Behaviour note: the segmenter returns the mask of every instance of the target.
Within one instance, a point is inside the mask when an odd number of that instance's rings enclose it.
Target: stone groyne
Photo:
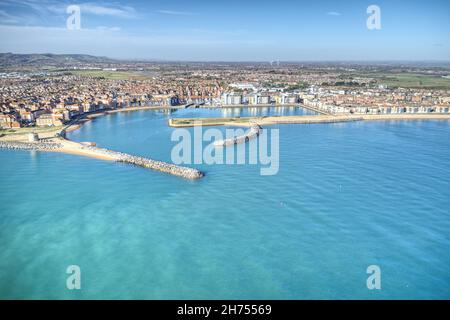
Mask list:
[[[193,168],[185,167],[160,161],[154,160],[148,158],[137,156],[131,155],[124,153],[107,149],[90,146],[82,145],[80,148],[81,150],[86,151],[93,156],[98,156],[110,159],[117,162],[121,162],[131,164],[142,167],[170,174],[184,178],[193,180],[201,178],[205,175],[202,171]]]
[[[150,159],[137,156],[125,155],[120,157],[121,158],[116,161],[132,164],[146,168],[174,175],[193,180],[201,178],[204,176],[204,173],[196,169],[192,168],[184,167],[176,165]]]
[[[51,141],[47,142],[6,142],[0,141],[0,149],[39,151],[60,152],[85,156],[120,162],[127,163],[158,171],[193,180],[204,177],[204,173],[196,169],[187,167],[180,166],[164,162],[142,157],[130,155],[125,153],[119,152],[93,146],[80,144],[72,141],[56,140],[62,142],[55,142]]]
[[[244,135],[238,136],[228,139],[215,141],[213,146],[225,146],[243,143],[248,141],[258,136],[259,136],[260,133],[262,129],[259,125],[255,124],[252,124],[251,128]]]
[[[0,148],[6,149],[19,150],[25,150],[46,151],[55,151],[62,148],[62,144],[53,142],[28,142],[30,143],[22,142],[4,142],[0,141]]]

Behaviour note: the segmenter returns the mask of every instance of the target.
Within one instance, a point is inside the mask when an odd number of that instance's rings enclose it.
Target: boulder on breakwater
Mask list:
[[[128,163],[155,170],[167,173],[189,179],[195,180],[203,177],[204,173],[194,168],[184,167],[176,165],[150,159],[141,157],[128,155],[123,155],[116,161]]]
[[[26,143],[22,142],[2,142],[4,141],[0,142],[0,148],[6,149],[19,150],[25,150],[46,151],[53,151],[62,148],[62,145],[58,143],[50,142],[30,142]]]
[[[91,146],[83,146],[82,149],[87,149],[95,153],[100,155],[104,155],[114,159],[115,161],[120,162],[127,163],[158,171],[193,180],[201,178],[204,176],[204,173],[199,170],[193,168],[185,167],[177,165],[142,157],[130,155],[125,153],[119,152],[97,147]]]

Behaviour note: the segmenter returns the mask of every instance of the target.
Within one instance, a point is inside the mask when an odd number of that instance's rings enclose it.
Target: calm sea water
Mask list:
[[[206,118],[211,117],[240,117],[263,116],[271,116],[278,115],[282,116],[297,115],[313,115],[317,113],[298,106],[288,106],[278,107],[272,106],[270,107],[258,107],[234,108],[230,107],[218,108],[193,108],[191,107],[187,109],[176,109],[171,113],[171,117],[176,118],[189,118],[202,117]]]
[[[45,298],[68,299],[98,298],[127,299],[189,298],[254,299],[393,299],[450,298],[450,122],[441,121],[409,122],[361,122],[336,124],[272,126],[280,130],[280,170],[276,176],[260,176],[258,165],[196,165],[207,173],[206,178],[193,182],[136,167],[69,155],[18,151],[0,151],[0,298]],[[70,138],[79,141],[95,141],[101,146],[168,161],[175,142],[169,141],[172,130],[166,124],[168,115],[151,111],[111,114],[98,118],[70,134]],[[81,266],[81,291],[66,290],[66,267],[73,264]],[[382,289],[370,291],[366,286],[366,268],[373,263],[381,267]],[[210,111],[181,110],[177,116],[204,115]]]

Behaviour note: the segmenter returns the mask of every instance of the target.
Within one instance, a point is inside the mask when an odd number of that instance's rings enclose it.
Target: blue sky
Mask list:
[[[115,58],[226,61],[268,61],[272,60],[291,61],[344,60],[450,60],[450,1],[446,0],[370,0],[263,1],[237,1],[233,0],[185,1],[91,1],[87,2],[43,0],[0,0],[0,52],[33,53],[81,53],[106,56]],[[79,5],[81,10],[81,30],[68,30],[66,26],[67,16],[66,9],[69,4]],[[370,30],[366,27],[367,7],[374,4],[381,8],[381,30]]]

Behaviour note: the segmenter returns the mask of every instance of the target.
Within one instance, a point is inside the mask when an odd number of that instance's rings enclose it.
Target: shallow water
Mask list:
[[[112,298],[175,299],[179,298],[264,299],[395,299],[450,298],[450,123],[445,121],[397,121],[271,126],[280,130],[280,168],[277,175],[261,177],[258,165],[193,165],[208,173],[204,179],[191,181],[127,165],[63,154],[0,150],[0,298]],[[168,115],[152,111],[113,114],[98,118],[70,134],[70,138],[79,141],[96,141],[99,146],[168,161],[175,142],[169,141],[173,129],[166,125]],[[66,290],[66,267],[73,264],[80,265],[82,272],[82,290]],[[366,268],[373,264],[380,266],[382,273],[382,290],[368,290]],[[200,115],[188,109],[181,111],[188,117]]]

